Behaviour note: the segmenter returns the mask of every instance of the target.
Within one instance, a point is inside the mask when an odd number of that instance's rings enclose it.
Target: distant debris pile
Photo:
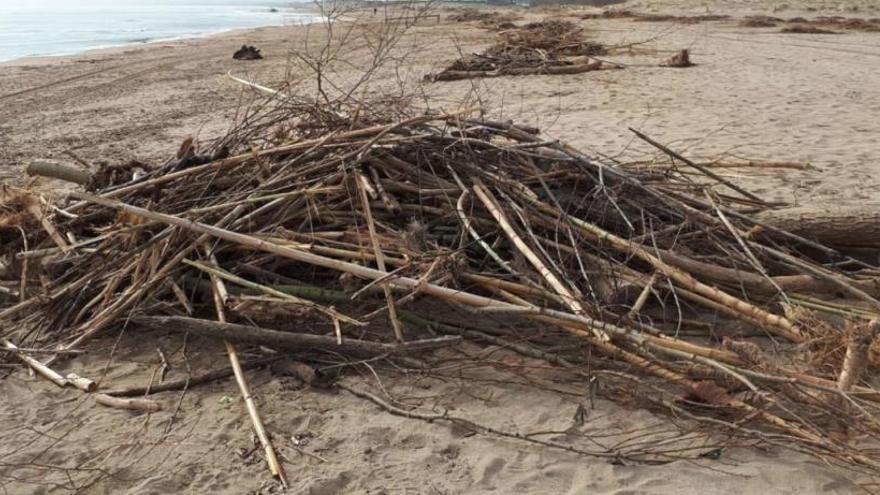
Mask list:
[[[497,77],[511,75],[559,74],[572,74],[618,67],[613,64],[606,64],[591,57],[606,54],[606,49],[603,45],[585,39],[583,32],[576,24],[568,21],[543,21],[531,23],[499,33],[499,41],[482,53],[465,55],[440,72],[427,75],[426,79],[433,81],[444,81],[485,77]]]
[[[250,45],[242,45],[242,47],[233,54],[233,59],[238,60],[256,60],[263,59],[263,56],[261,54],[260,49]]]
[[[673,56],[668,59],[659,65],[665,67],[669,67],[684,68],[691,67],[694,65],[691,61],[689,55],[689,50],[683,49],[678,52]]]

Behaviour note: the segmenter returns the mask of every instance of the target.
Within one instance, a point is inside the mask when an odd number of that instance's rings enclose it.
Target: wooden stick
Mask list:
[[[563,299],[570,308],[577,314],[585,314],[584,309],[580,302],[571,292],[543,262],[540,258],[522,239],[517,233],[504,214],[491,193],[480,184],[474,184],[473,190],[496,220],[511,241],[548,283]],[[600,330],[595,330],[597,337],[609,341],[609,336]]]
[[[642,291],[628,313],[629,318],[635,317],[640,312],[650,295],[657,278],[657,272],[654,272],[644,286]]]
[[[39,361],[19,351],[18,347],[8,340],[4,338],[5,339],[0,339],[0,341],[6,348],[8,350],[15,353],[16,357],[33,369],[36,373],[53,382],[58,386],[63,388],[68,384],[68,380],[61,375]]]
[[[767,204],[761,198],[747,191],[705,167],[694,162],[684,157],[665,146],[655,141],[644,134],[632,128],[628,129],[635,134],[641,139],[672,157],[679,160],[689,166],[698,170],[707,176],[719,182],[748,198],[763,204]]]
[[[152,413],[158,412],[162,410],[162,404],[156,401],[148,399],[130,399],[115,397],[104,394],[94,394],[95,401],[99,404],[109,407],[119,409]]]
[[[39,221],[50,237],[63,252],[67,252],[71,249],[68,244],[49,220],[40,207],[35,201],[28,204],[28,211]]]
[[[357,326],[365,326],[366,324],[330,309],[314,303],[314,302],[299,298],[287,293],[259,284],[250,281],[234,275],[216,267],[186,259],[182,263],[192,266],[208,273],[212,276],[215,276],[242,286],[257,290],[276,297],[291,301],[303,306],[315,309],[324,313],[334,319],[338,319]]]
[[[366,179],[360,172],[356,171],[355,176],[361,200],[365,218],[367,224],[378,269],[382,272],[387,272],[383,252],[376,231],[366,187],[364,185]],[[403,335],[401,322],[398,317],[391,289],[387,284],[382,284],[383,291],[386,299],[389,316],[392,326],[395,338],[399,342],[403,342]]]
[[[70,350],[50,349],[30,348],[16,347],[16,350],[6,349],[0,348],[0,352],[7,352],[14,353],[19,352],[31,354],[69,354],[74,355],[81,354],[85,351],[77,350]]]
[[[865,327],[850,337],[838,381],[838,388],[844,392],[849,392],[855,383],[860,379],[863,372],[867,365],[870,348],[880,328],[880,321],[876,320],[872,320]]]
[[[283,467],[278,460],[274,447],[268,434],[265,429],[255,401],[251,393],[238,357],[237,348],[228,340],[224,340],[225,345],[232,369],[244,401],[254,429],[264,449],[267,463],[273,476],[279,479],[282,485],[287,488],[287,482]],[[225,310],[225,305],[228,294],[221,279],[216,274],[212,273],[211,278],[214,288],[213,296],[218,322],[222,324],[226,323]],[[211,262],[218,267],[217,261],[214,255],[210,253]]]
[[[90,379],[82,377],[74,373],[70,373],[65,377],[68,383],[85,392],[91,392],[95,391],[98,387],[97,383]]]
[[[273,348],[297,351],[312,349],[328,351],[355,356],[373,357],[385,355],[391,356],[407,354],[445,347],[458,343],[461,339],[449,338],[442,338],[412,341],[400,344],[387,344],[370,341],[347,339],[343,340],[342,344],[338,344],[335,336],[328,336],[289,332],[230,323],[217,322],[195,318],[167,316],[132,317],[131,322],[152,329],[179,332],[186,332],[210,338],[223,338],[232,342],[258,344]]]
[[[205,373],[201,375],[176,380],[172,380],[150,386],[137,386],[107,390],[103,390],[103,394],[120,397],[131,397],[142,396],[148,394],[155,394],[163,392],[177,390],[227,378],[233,376],[235,371],[230,367]],[[273,357],[263,358],[241,363],[240,364],[242,370],[259,367],[284,358],[284,356],[271,356]]]
[[[370,175],[373,180],[377,191],[386,209],[394,213],[398,213],[400,210],[400,205],[398,201],[386,191],[375,167],[368,167]]]

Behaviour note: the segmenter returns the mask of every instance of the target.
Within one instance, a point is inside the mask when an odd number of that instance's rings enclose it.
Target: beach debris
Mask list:
[[[854,385],[860,380],[864,371],[868,366],[870,350],[872,344],[880,332],[880,321],[876,320],[872,320],[864,325],[852,325],[852,331],[847,342],[846,353],[841,368],[840,375],[838,379],[838,388],[843,391],[850,391]]]
[[[75,373],[70,373],[65,376],[68,383],[81,390],[85,392],[91,392],[96,391],[98,387],[97,383],[90,379],[80,376]]]
[[[498,77],[510,75],[564,74],[574,74],[598,70],[618,68],[620,66],[592,58],[606,53],[606,48],[599,43],[585,39],[582,31],[577,25],[570,21],[549,20],[530,23],[515,29],[506,30],[499,33],[500,40],[482,53],[463,56],[441,71],[427,75],[424,79],[432,81],[445,81],[485,77]]]
[[[780,31],[785,33],[835,34],[835,29],[868,32],[880,32],[880,18],[851,18],[840,16],[820,16],[809,19],[798,17],[786,19],[763,15],[751,15],[741,19],[737,24],[742,27],[757,28],[774,27],[780,24],[788,24],[792,25]],[[731,16],[726,15],[710,14],[691,16],[684,16],[665,14],[654,14],[642,13],[624,9],[610,9],[599,13],[584,14],[579,17],[584,20],[607,19],[629,19],[635,22],[672,22],[682,24],[697,24],[705,22],[732,20]]]
[[[468,8],[447,17],[447,20],[458,23],[465,22],[478,22],[495,24],[503,22],[508,22],[516,20],[516,16],[509,14],[488,10],[481,10]]]
[[[792,26],[783,28],[780,32],[783,33],[808,34],[838,34],[836,32],[810,24],[797,24]]]
[[[698,24],[704,22],[727,20],[731,17],[727,15],[708,14],[693,16],[682,16],[667,14],[646,14],[624,9],[609,9],[599,13],[584,14],[580,18],[585,20],[600,19],[631,19],[637,22],[673,22],[683,24]]]
[[[781,208],[756,214],[756,217],[775,227],[817,240],[827,245],[842,248],[871,248],[880,245],[880,205],[875,202],[862,204],[858,206],[834,205],[819,207],[812,205],[804,205]]]
[[[233,56],[233,59],[238,60],[253,60],[264,59],[259,49],[251,45],[242,45],[241,48],[236,51]]]
[[[695,65],[691,62],[688,49],[682,49],[674,55],[660,64],[661,66],[668,67],[684,68],[691,67]]]
[[[161,411],[163,408],[160,402],[148,399],[121,398],[100,393],[92,395],[96,402],[104,406],[112,408],[139,412],[154,413]]]
[[[744,27],[756,28],[771,27],[776,27],[780,23],[785,21],[782,19],[770,16],[747,16],[746,18],[739,22],[739,26]]]
[[[80,185],[87,186],[92,182],[92,175],[81,167],[56,161],[46,160],[34,160],[29,163],[25,169],[27,174],[31,176],[39,176],[52,178]]]
[[[880,474],[880,454],[868,444],[840,441],[836,424],[847,423],[850,438],[880,438],[880,392],[861,379],[878,346],[839,321],[862,325],[880,315],[878,267],[757,218],[776,207],[725,177],[637,130],[637,135],[678,165],[660,174],[591,157],[526,125],[482,119],[479,107],[446,114],[417,111],[403,104],[361,102],[351,110],[286,98],[214,143],[190,144],[142,177],[115,176],[95,190],[44,200],[34,190],[3,187],[0,211],[0,252],[8,255],[7,281],[19,289],[16,299],[0,291],[0,333],[8,359],[38,365],[25,349],[55,349],[45,367],[125,323],[140,328],[121,339],[156,339],[153,329],[221,340],[273,475],[285,479],[244,377],[236,345],[255,355],[304,363],[321,376],[321,365],[343,368],[367,361],[431,374],[450,368],[449,354],[479,345],[542,360],[584,391],[598,378],[606,397],[667,412],[699,447],[684,450],[641,443],[612,452],[525,437],[484,425],[473,430],[578,453],[638,463],[697,457],[711,445],[779,446],[804,452],[861,474]],[[348,383],[342,370],[333,385],[408,418],[461,422],[457,417],[406,409]],[[534,28],[548,52],[582,51],[585,45],[564,25]],[[98,398],[102,404],[155,412],[159,407]],[[109,391],[106,397],[139,396],[146,391]],[[187,386],[173,380],[155,385],[157,391]],[[43,370],[46,378],[66,385],[69,379]],[[205,381],[231,375],[225,371],[195,378]],[[185,163],[187,156],[206,156],[204,164]],[[829,295],[849,297],[844,303],[825,301]],[[28,209],[41,204],[39,216]]]

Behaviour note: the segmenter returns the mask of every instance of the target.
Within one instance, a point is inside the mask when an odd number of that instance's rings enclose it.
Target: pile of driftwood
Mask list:
[[[603,45],[585,39],[583,31],[573,22],[552,20],[529,23],[520,27],[499,31],[500,40],[483,52],[464,56],[440,72],[427,75],[426,79],[437,81],[457,80],[484,77],[497,77],[509,75],[560,74],[573,74],[619,67],[593,58],[607,52]]]
[[[81,350],[96,336],[131,326],[195,333],[224,340],[244,393],[247,389],[237,364],[236,343],[257,344],[307,355],[398,358],[402,366],[431,370],[431,350],[464,339],[501,345],[584,377],[623,384],[616,392],[706,430],[712,437],[803,451],[853,470],[878,474],[880,455],[870,444],[880,435],[880,394],[865,377],[865,369],[880,364],[875,344],[880,291],[876,268],[818,243],[753,219],[752,213],[768,208],[758,197],[642,135],[689,173],[627,170],[589,158],[569,146],[540,136],[537,130],[504,122],[470,120],[463,114],[422,116],[366,127],[343,125],[339,115],[322,123],[303,116],[274,117],[262,128],[253,122],[209,150],[197,154],[191,141],[166,165],[140,176],[52,202],[31,191],[5,188],[0,213],[0,247],[5,258],[0,276],[0,329],[9,360],[19,359],[59,384],[94,390],[94,383],[52,372],[57,363],[36,357]],[[259,435],[274,473],[283,477],[265,433]],[[107,398],[100,400],[123,407],[153,407]],[[841,295],[862,304],[828,302],[828,295]],[[248,403],[257,432],[263,432],[254,404]],[[307,132],[276,132],[283,122]],[[675,451],[661,461],[688,455]]]
[[[681,16],[669,14],[648,14],[622,9],[611,9],[598,13],[582,14],[581,19],[589,20],[596,19],[631,19],[636,22],[673,22],[683,24],[698,24],[704,22],[727,20],[731,16],[723,15],[708,14],[692,16]]]
[[[780,31],[786,33],[807,33],[830,34],[845,30],[850,31],[873,32],[880,32],[880,18],[850,18],[838,16],[822,16],[811,19],[799,17],[786,19],[764,15],[760,16],[748,16],[739,23],[741,27],[774,27],[780,24],[789,25]]]
[[[738,24],[742,27],[760,28],[767,27],[774,27],[780,24],[788,24],[779,32],[788,33],[803,33],[832,34],[840,30],[870,32],[880,32],[880,18],[855,18],[839,16],[821,16],[809,19],[801,17],[796,17],[787,19],[763,15],[753,15],[742,18]],[[710,22],[731,20],[731,16],[710,14],[691,16],[682,16],[666,14],[648,14],[622,9],[611,9],[598,13],[583,14],[579,17],[584,20],[607,19],[630,19],[635,22],[672,22],[682,24],[699,24],[705,22]]]
[[[474,9],[463,9],[456,13],[448,16],[447,20],[454,22],[479,22],[485,25],[491,25],[508,22],[515,20],[515,16],[495,11],[490,11]]]

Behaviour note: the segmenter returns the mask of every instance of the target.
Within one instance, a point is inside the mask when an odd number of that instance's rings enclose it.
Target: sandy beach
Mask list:
[[[797,205],[807,202],[815,206],[880,204],[880,147],[880,33],[844,30],[837,34],[788,34],[775,27],[748,28],[739,24],[745,16],[878,18],[880,7],[870,0],[825,2],[632,0],[613,7],[637,12],[683,15],[727,14],[731,18],[690,24],[675,22],[635,22],[631,19],[581,19],[599,8],[553,7],[502,10],[519,21],[573,19],[599,43],[633,48],[606,57],[626,68],[562,76],[542,75],[434,83],[421,80],[463,54],[490,46],[494,33],[475,24],[450,22],[451,6],[410,29],[396,49],[401,70],[380,72],[376,84],[394,87],[401,80],[415,88],[429,108],[451,110],[479,101],[489,117],[527,123],[592,155],[662,166],[664,158],[627,129],[633,127],[697,161],[786,162],[797,166],[721,168],[720,172],[766,199]],[[720,493],[858,494],[857,481],[812,457],[781,450],[728,449],[719,456],[654,466],[590,457],[391,415],[348,393],[315,389],[261,367],[248,373],[252,388],[292,484],[285,492],[268,477],[234,381],[227,379],[192,388],[184,395],[173,391],[156,395],[169,407],[153,416],[102,408],[77,390],[61,390],[19,368],[0,381],[0,488],[6,493],[158,494],[163,493],[451,494],[455,493],[680,494]],[[226,77],[228,73],[279,89],[291,75],[290,51],[311,41],[322,25],[238,30],[209,38],[128,46],[71,56],[24,59],[0,64],[0,181],[10,184],[36,183],[51,194],[66,187],[50,180],[28,178],[22,170],[31,159],[70,159],[69,151],[89,164],[137,161],[160,167],[188,135],[206,141],[223,136],[256,93]],[[387,373],[347,378],[402,405],[455,414],[511,430],[568,439],[597,434],[609,449],[636,428],[668,423],[668,417],[589,394],[582,383],[570,383],[548,364],[496,349],[471,371],[466,387],[454,378]],[[223,346],[209,340],[153,331],[150,339],[113,334],[89,344],[88,351],[62,364],[113,388],[145,383],[160,365],[157,347],[169,358],[169,380],[215,368],[225,361]],[[685,47],[697,65],[686,69],[659,67],[660,62]],[[230,55],[244,43],[260,47],[264,60],[234,61]],[[339,81],[357,76],[356,68],[340,68],[334,75]],[[368,53],[366,47],[350,47],[349,58]],[[475,356],[484,349],[465,346],[461,353]],[[588,412],[580,424],[575,419],[584,407]]]

